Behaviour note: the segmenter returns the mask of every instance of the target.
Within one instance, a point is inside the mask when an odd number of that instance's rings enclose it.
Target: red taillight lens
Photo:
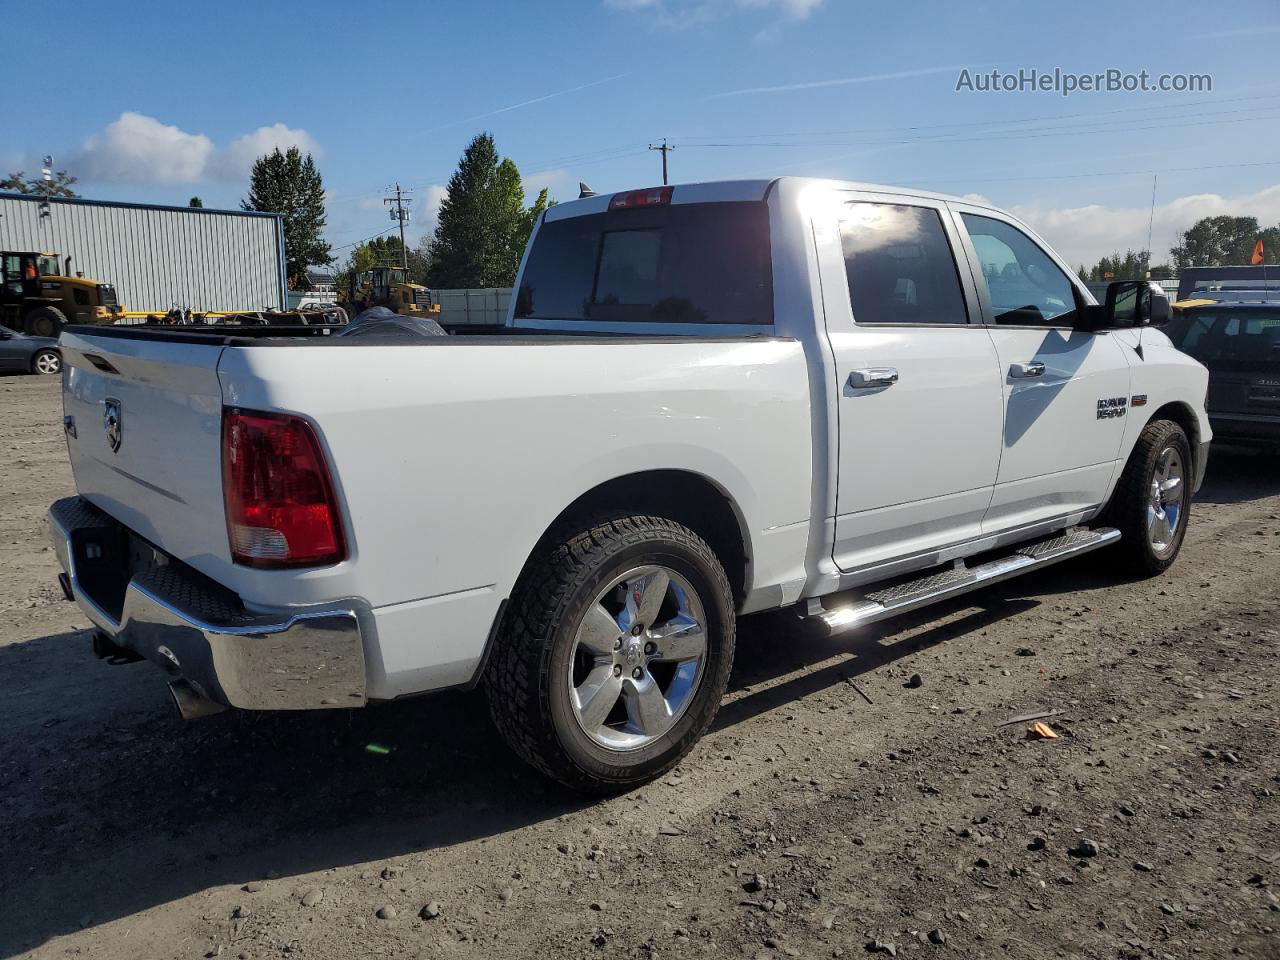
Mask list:
[[[223,420],[223,486],[231,554],[234,562],[253,567],[290,567],[327,565],[341,561],[346,555],[342,527],[327,466],[316,434],[308,422],[294,416],[226,409]]]
[[[665,186],[616,194],[610,199],[609,210],[615,210],[642,207],[666,205],[670,203],[672,197],[673,187]]]

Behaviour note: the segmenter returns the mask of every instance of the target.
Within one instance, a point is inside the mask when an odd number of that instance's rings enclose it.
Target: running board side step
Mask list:
[[[1020,546],[1009,555],[968,568],[960,560],[955,567],[890,587],[867,593],[864,600],[829,609],[820,607],[815,611],[801,615],[804,620],[822,624],[830,636],[960,595],[1103,547],[1120,539],[1120,531],[1114,528],[1074,529],[1044,540]]]

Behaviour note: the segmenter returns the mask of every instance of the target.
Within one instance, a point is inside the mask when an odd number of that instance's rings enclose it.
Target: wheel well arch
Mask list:
[[[540,537],[525,569],[547,548],[582,525],[619,511],[636,515],[655,515],[669,519],[688,527],[708,543],[723,565],[737,603],[741,603],[747,592],[751,559],[748,534],[739,507],[728,493],[704,475],[684,470],[667,469],[632,473],[605,481],[582,494],[560,512]]]
[[[1147,424],[1160,420],[1170,420],[1181,426],[1187,436],[1191,446],[1191,454],[1193,462],[1193,470],[1199,467],[1199,459],[1202,455],[1200,448],[1200,429],[1199,420],[1190,406],[1182,401],[1173,401],[1163,405],[1154,411],[1148,419]]]

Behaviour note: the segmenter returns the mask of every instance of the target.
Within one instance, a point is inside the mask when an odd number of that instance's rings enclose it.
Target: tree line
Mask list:
[[[1263,243],[1262,263],[1269,265],[1280,263],[1280,225],[1260,229],[1257,217],[1220,215],[1203,218],[1187,230],[1177,235],[1175,246],[1170,249],[1168,262],[1150,266],[1149,251],[1127,250],[1123,255],[1118,252],[1102,257],[1093,267],[1079,266],[1078,272],[1081,279],[1090,282],[1146,278],[1148,271],[1151,279],[1166,279],[1175,276],[1184,267],[1247,265],[1251,263],[1258,241]]]

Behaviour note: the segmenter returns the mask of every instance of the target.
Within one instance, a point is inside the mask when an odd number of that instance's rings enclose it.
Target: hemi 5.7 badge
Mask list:
[[[1097,400],[1096,415],[1099,420],[1122,417],[1126,414],[1128,403],[1128,397],[1119,397],[1117,398],[1106,398]]]

